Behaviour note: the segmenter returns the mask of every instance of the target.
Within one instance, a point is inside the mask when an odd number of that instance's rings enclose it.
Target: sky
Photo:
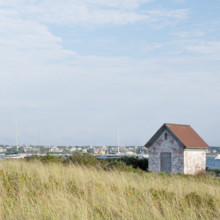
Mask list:
[[[40,143],[44,145],[117,145],[117,132],[119,128],[121,145],[144,145],[155,132],[165,123],[190,124],[210,146],[220,146],[220,18],[220,0],[201,0],[197,1],[183,0],[35,0],[0,0],[0,144],[16,144],[16,130],[18,134],[19,144],[29,144],[38,145],[38,132],[40,136]]]

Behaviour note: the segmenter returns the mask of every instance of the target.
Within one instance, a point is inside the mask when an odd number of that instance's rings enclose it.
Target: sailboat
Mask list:
[[[119,128],[118,131],[118,150],[116,154],[114,155],[121,156],[122,155],[120,151],[120,137]]]
[[[15,152],[11,153],[5,153],[4,158],[5,159],[20,159],[26,157],[26,154],[19,154],[18,150],[19,148],[19,143],[18,132],[18,128],[17,121],[15,122],[16,130],[16,148]]]

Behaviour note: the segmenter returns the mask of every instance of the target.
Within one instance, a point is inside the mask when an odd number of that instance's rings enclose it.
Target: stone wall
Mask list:
[[[206,153],[205,149],[185,149],[184,152],[184,165],[185,163],[184,169],[184,173],[187,174],[196,174],[205,172],[206,166]]]
[[[171,172],[174,173],[184,173],[184,148],[180,146],[179,145],[175,139],[168,133],[168,131],[164,131],[160,136],[154,143],[153,145],[149,147],[149,170],[153,171],[154,172],[159,172],[161,171],[160,162],[160,153],[164,152],[169,153],[171,153]],[[167,133],[167,140],[165,140],[165,132]]]

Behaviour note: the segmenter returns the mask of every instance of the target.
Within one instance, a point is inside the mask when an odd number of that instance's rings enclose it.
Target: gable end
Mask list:
[[[153,144],[160,136],[165,130],[168,131],[168,132],[177,142],[181,147],[186,147],[183,144],[176,136],[166,125],[167,124],[163,124],[161,127],[151,138],[144,146],[148,148],[152,146]]]

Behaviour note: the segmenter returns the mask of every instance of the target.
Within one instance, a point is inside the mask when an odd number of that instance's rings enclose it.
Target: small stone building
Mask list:
[[[165,123],[154,135],[145,145],[149,151],[149,170],[155,172],[177,173],[192,174],[196,174],[204,172],[206,168],[206,149],[209,147],[204,141],[193,129],[190,125],[186,125],[172,124]]]

